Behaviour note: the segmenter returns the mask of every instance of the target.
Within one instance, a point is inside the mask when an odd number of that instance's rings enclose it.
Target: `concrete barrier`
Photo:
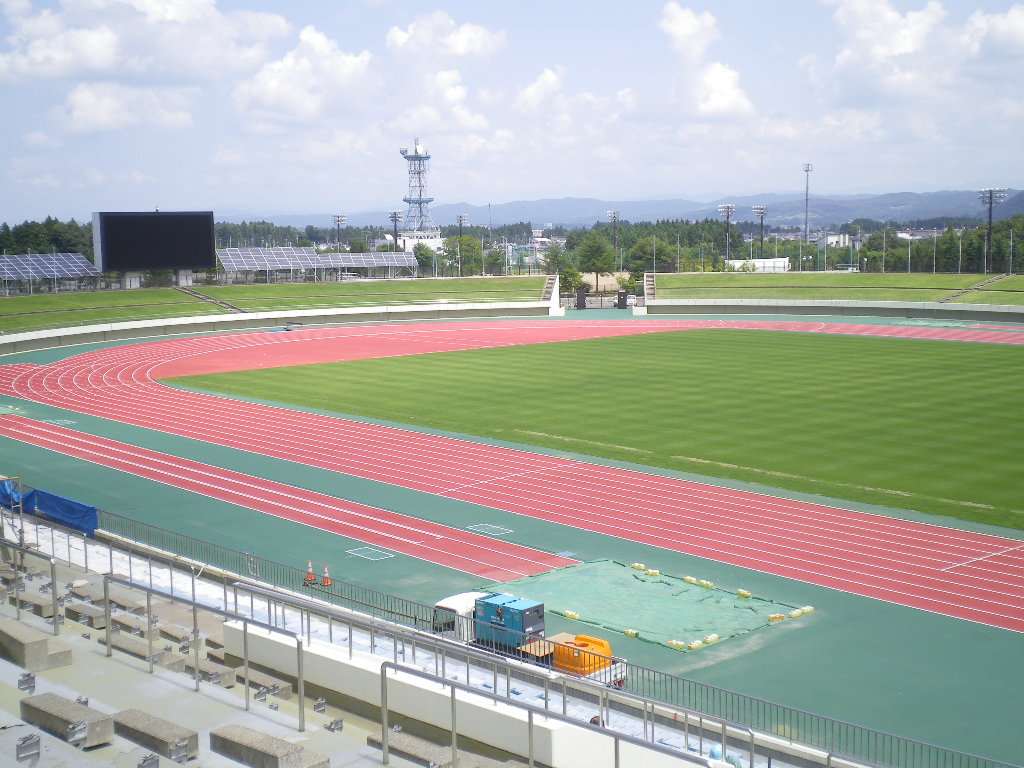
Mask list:
[[[24,698],[20,702],[21,718],[26,722],[36,726],[59,738],[82,748],[89,748],[110,742],[114,735],[113,717],[97,711],[86,706],[52,693],[45,693]],[[82,729],[77,740],[69,734],[76,732],[80,723]]]
[[[47,634],[8,617],[0,617],[0,655],[28,671],[35,672],[70,665],[72,661],[72,652],[69,647]]]
[[[330,768],[330,762],[328,758],[285,740],[239,725],[230,725],[210,731],[210,747],[212,751],[254,768]]]
[[[184,741],[185,758],[190,759],[198,757],[198,733],[161,718],[152,715],[137,709],[129,709],[113,715],[114,730],[117,735],[146,748],[161,756],[176,760],[181,756],[178,751]]]

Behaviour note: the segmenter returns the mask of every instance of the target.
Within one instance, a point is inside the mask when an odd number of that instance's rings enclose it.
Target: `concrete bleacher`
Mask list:
[[[114,729],[116,734],[151,750],[156,754],[181,762],[197,757],[199,753],[199,734],[195,731],[176,724],[138,709],[133,708],[116,713],[113,717]]]
[[[110,644],[111,648],[144,660],[150,660],[150,644],[148,640],[134,635],[121,632],[111,633]],[[152,650],[152,660],[155,665],[174,671],[184,672],[186,659],[184,655],[166,650],[160,644],[154,644]],[[104,636],[99,636],[98,641],[102,646],[107,642]]]
[[[20,703],[21,718],[27,723],[36,725],[51,734],[85,749],[108,743],[114,736],[113,718],[87,706],[53,693],[42,693],[22,699]]]
[[[330,768],[330,760],[323,755],[296,744],[241,725],[229,725],[210,732],[210,747],[213,751],[230,757],[240,763],[257,768]]]
[[[0,617],[0,656],[10,661],[29,672],[42,671],[72,664],[72,652],[69,647],[55,638],[39,630],[8,617]]]

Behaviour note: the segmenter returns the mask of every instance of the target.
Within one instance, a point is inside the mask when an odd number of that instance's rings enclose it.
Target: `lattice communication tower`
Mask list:
[[[411,152],[407,147],[400,148],[400,154],[408,161],[409,189],[408,196],[402,199],[408,206],[403,223],[403,232],[436,233],[439,229],[432,220],[428,206],[434,199],[426,196],[426,177],[429,170],[430,156],[416,138]]]

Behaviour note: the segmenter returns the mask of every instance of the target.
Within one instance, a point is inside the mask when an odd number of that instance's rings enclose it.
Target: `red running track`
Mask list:
[[[723,327],[907,337],[1020,344],[1023,336],[999,331],[781,322],[663,320],[620,322],[458,323],[368,326],[273,333],[262,332],[154,342],[90,352],[47,366],[17,365],[0,368],[0,392],[77,411],[500,509],[1015,631],[1024,631],[1024,542],[912,522],[463,441],[174,390],[157,383],[156,377],[213,371],[697,328]]]
[[[0,418],[0,435],[223,501],[256,510],[265,514],[355,539],[495,581],[508,581],[577,563],[573,560],[507,542],[290,486],[86,434],[13,415]]]

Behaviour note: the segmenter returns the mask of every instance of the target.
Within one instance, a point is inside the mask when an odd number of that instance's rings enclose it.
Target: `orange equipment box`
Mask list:
[[[610,665],[611,648],[609,642],[601,639],[583,635],[576,635],[574,639],[563,644],[554,646],[554,656],[553,665],[556,670],[567,672],[583,676],[589,675]]]

